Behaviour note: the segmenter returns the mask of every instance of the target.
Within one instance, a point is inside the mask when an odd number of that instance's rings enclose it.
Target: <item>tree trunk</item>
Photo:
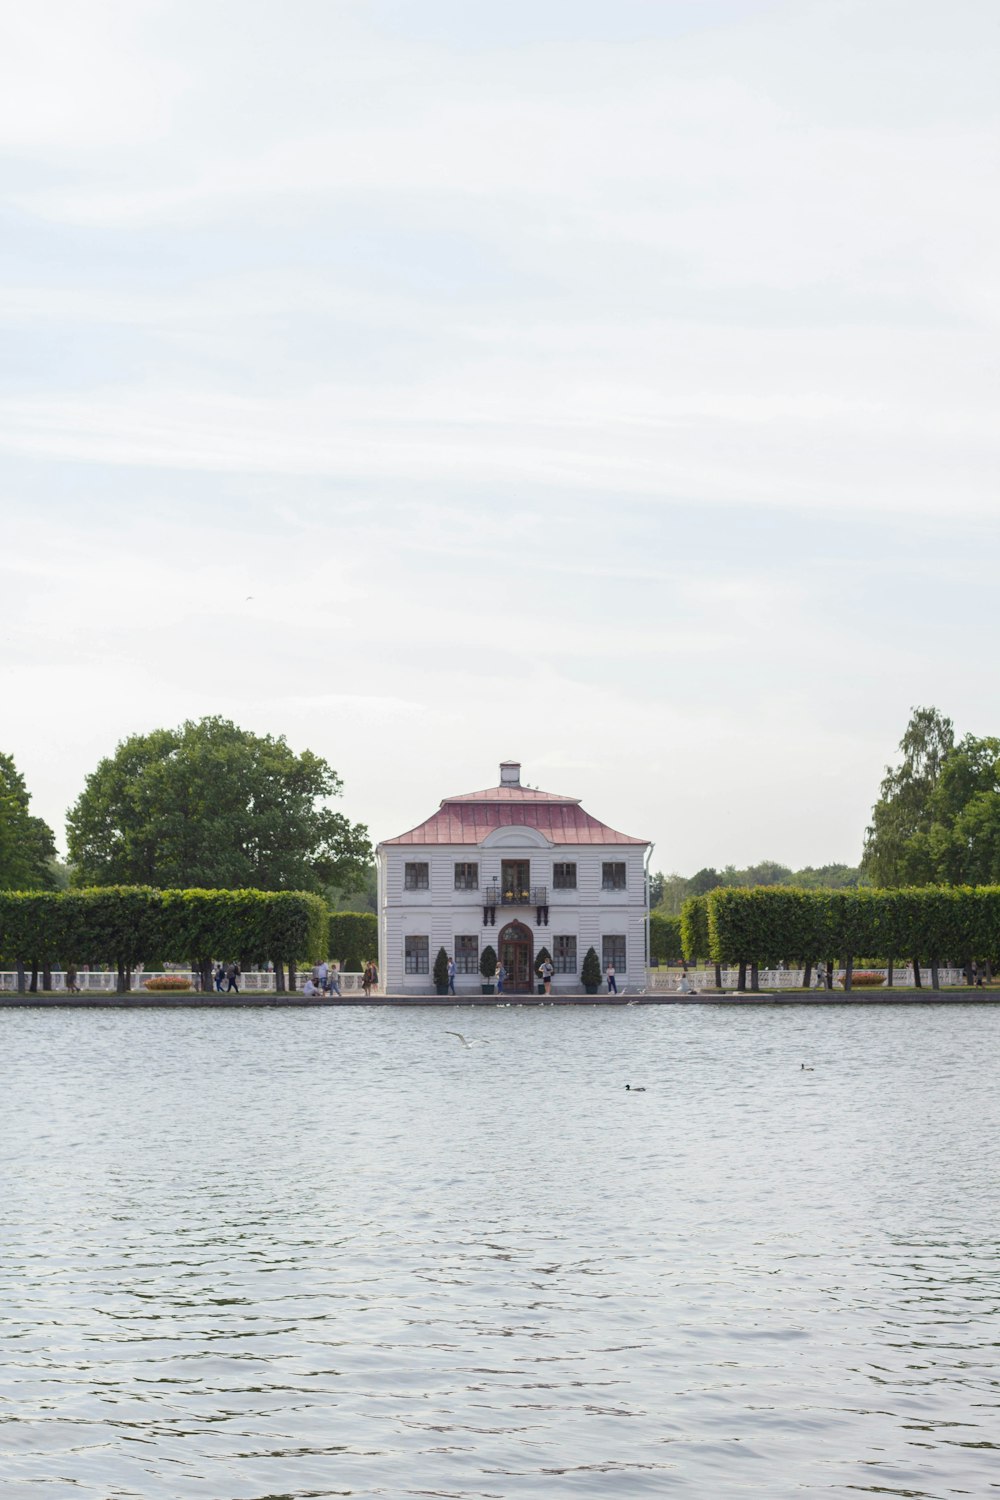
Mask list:
[[[973,961],[971,957],[967,957],[964,961],[963,967],[964,971],[965,982],[967,986],[972,987],[974,983],[972,968]]]
[[[833,960],[827,960],[826,968],[825,987],[828,992],[832,992],[833,988]]]
[[[919,960],[915,958],[912,959],[914,982],[914,988],[922,988],[922,984]]]
[[[33,994],[37,993],[38,989],[38,978],[39,970],[37,962],[33,962],[31,966],[31,977],[29,987],[29,992]]]
[[[120,995],[127,993],[126,977],[126,972],[124,964],[120,962],[117,965],[116,993]]]
[[[282,995],[286,992],[284,964],[276,961],[274,970],[275,976],[275,992]]]
[[[745,960],[740,960],[738,967],[737,989],[741,992],[745,990],[746,986],[746,970],[747,966]]]
[[[812,977],[812,960],[805,962],[803,969],[802,988],[808,990],[810,986]]]
[[[722,977],[721,964],[717,963],[714,966],[714,973],[715,987],[721,990],[722,986]]]
[[[297,975],[296,964],[293,960],[288,962],[288,972],[289,990],[294,995],[297,989]]]
[[[893,988],[894,980],[894,963],[892,959],[889,959],[887,965],[887,988]]]
[[[852,988],[853,972],[853,955],[849,955],[845,960],[844,985],[844,992],[851,992]]]
[[[50,963],[46,962],[43,966],[42,973],[42,986],[44,992],[52,992],[52,975]]]
[[[214,985],[212,960],[209,957],[201,960],[199,967],[199,974],[200,986],[202,993],[211,993]]]
[[[993,981],[993,977],[991,961],[989,958],[984,961],[984,976],[986,984],[991,984]]]
[[[940,989],[939,976],[939,964],[937,958],[931,959],[931,987],[935,992]]]
[[[755,961],[750,964],[750,988],[752,993],[759,993],[759,964]]]
[[[15,965],[17,976],[17,993],[22,994],[26,993],[26,975],[25,966],[23,960],[17,960]]]

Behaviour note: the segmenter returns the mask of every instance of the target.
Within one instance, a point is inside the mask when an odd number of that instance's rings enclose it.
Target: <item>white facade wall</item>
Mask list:
[[[491,832],[480,845],[447,845],[386,844],[378,847],[380,974],[388,994],[433,993],[432,965],[440,948],[454,955],[456,935],[477,935],[479,954],[488,943],[499,952],[499,933],[510,920],[520,921],[532,934],[535,955],[543,945],[553,952],[555,935],[577,938],[576,973],[555,975],[553,993],[580,993],[579,970],[588,947],[593,946],[601,960],[603,937],[622,934],[626,941],[626,966],[617,965],[618,985],[639,988],[645,984],[645,845],[550,844],[536,829],[508,827]],[[530,864],[530,886],[548,888],[548,923],[539,925],[535,905],[497,905],[495,926],[483,924],[484,889],[500,881],[503,860],[524,860]],[[416,975],[403,972],[406,935],[428,937],[428,973]],[[602,889],[602,867],[607,862],[626,866],[626,888],[622,892]],[[405,866],[411,863],[428,864],[429,890],[405,890]],[[553,883],[554,863],[576,863],[577,890],[556,890]],[[455,864],[478,863],[478,890],[455,890]],[[481,994],[482,980],[478,972],[456,977],[457,993]]]

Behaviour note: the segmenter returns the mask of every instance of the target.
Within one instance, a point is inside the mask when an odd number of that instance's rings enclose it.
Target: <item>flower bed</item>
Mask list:
[[[147,991],[161,992],[165,991],[172,992],[189,992],[192,987],[191,980],[182,975],[166,975],[162,976],[154,976],[143,981],[143,986]]]
[[[860,970],[853,973],[852,978],[852,988],[877,987],[884,985],[886,981],[885,975],[877,972]]]

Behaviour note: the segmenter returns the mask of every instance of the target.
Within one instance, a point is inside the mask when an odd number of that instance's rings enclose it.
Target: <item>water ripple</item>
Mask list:
[[[437,1012],[0,1012],[6,1083],[0,1099],[0,1495],[50,1500],[294,1500],[338,1496],[517,1500],[530,1495],[788,1497],[859,1494],[932,1497],[996,1494],[1000,1293],[995,1246],[998,1012],[974,1007],[849,1008],[815,1010],[480,1010],[473,1025],[492,1047],[453,1052]]]

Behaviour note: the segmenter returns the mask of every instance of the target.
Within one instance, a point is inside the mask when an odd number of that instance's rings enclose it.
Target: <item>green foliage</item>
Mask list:
[[[681,943],[683,957],[690,963],[709,957],[710,949],[707,896],[703,894],[689,897],[684,903],[681,913]]]
[[[377,913],[377,871],[373,862],[367,868],[360,877],[353,877],[349,886],[328,885],[321,892],[331,912],[343,912]]]
[[[0,889],[50,890],[56,886],[55,858],[56,852],[53,834],[43,820],[30,814],[30,795],[12,757],[0,752]]]
[[[440,988],[447,988],[448,982],[448,955],[446,949],[442,946],[438,951],[433,966],[432,975],[435,985]]]
[[[602,975],[600,961],[594,947],[589,947],[585,956],[581,969],[580,978],[584,986],[597,986],[601,983]]]
[[[934,819],[931,801],[946,759],[954,747],[953,724],[934,708],[916,708],[899,745],[903,760],[896,768],[887,767],[870,825],[866,831],[862,868],[873,883],[888,886],[927,882],[935,877],[929,833]]]
[[[992,957],[1000,952],[1000,886],[903,888],[880,891],[806,891],[782,887],[714,890],[707,898],[710,957],[717,963],[755,962],[765,967],[788,963],[848,961],[861,954],[891,960],[905,956],[935,965],[946,960],[961,961],[971,957]],[[691,912],[688,926],[693,928],[697,913]]]
[[[861,868],[838,864],[830,864],[818,867],[808,866],[796,871],[774,861],[764,861],[741,869],[730,865],[721,872],[713,868],[705,868],[689,878],[675,874],[657,877],[663,896],[656,909],[664,915],[680,915],[686,900],[693,896],[703,895],[716,888],[785,885],[809,889],[856,888],[861,882]]]
[[[282,737],[256,736],[217,716],[126,740],[88,776],[83,792],[68,815],[68,844],[77,884],[142,883],[161,888],[203,887],[311,890],[362,883],[372,858],[367,830],[321,804],[341,792],[342,781],[326,762],[308,750],[296,756]]]
[[[650,915],[650,957],[662,962],[679,960],[683,954],[681,916],[670,916],[654,911]]]
[[[309,893],[245,891],[157,890],[150,887],[100,887],[60,893],[0,892],[0,953],[6,961],[40,966],[47,963],[109,964],[125,974],[154,954],[168,954],[173,960],[189,958],[198,969],[213,956],[255,957],[281,963],[323,958],[327,943],[327,911],[319,898]]]
[[[378,950],[378,926],[376,914],[369,912],[355,912],[339,911],[330,914],[328,922],[328,955],[340,963],[342,969],[347,972],[361,972],[368,961],[376,957]]]
[[[495,949],[490,945],[486,945],[481,951],[479,963],[479,970],[484,981],[492,981],[495,977],[497,969],[497,955]]]

